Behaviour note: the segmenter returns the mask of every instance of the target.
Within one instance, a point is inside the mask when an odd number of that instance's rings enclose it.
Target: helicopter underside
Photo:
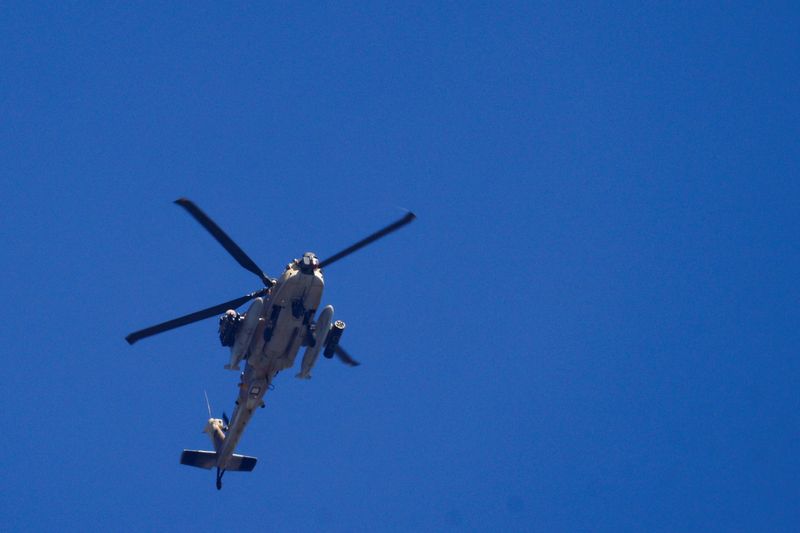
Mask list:
[[[249,344],[245,369],[241,374],[238,398],[224,444],[219,454],[221,460],[233,452],[244,429],[255,409],[263,405],[263,398],[277,372],[293,366],[300,347],[306,343],[316,310],[320,303],[324,286],[322,274],[318,269],[312,274],[305,274],[294,268],[288,268],[261,305],[255,301],[250,308],[258,306],[261,313]],[[241,331],[237,335],[248,333]]]
[[[321,300],[324,284],[322,273],[318,269],[311,274],[305,274],[294,268],[288,268],[270,293],[264,300],[260,318],[250,343],[247,359],[248,366],[265,373],[280,371],[293,366],[298,350],[307,340],[309,329]]]

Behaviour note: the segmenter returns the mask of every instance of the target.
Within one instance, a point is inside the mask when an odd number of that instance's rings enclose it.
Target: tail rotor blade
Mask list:
[[[200,223],[225,249],[242,267],[258,276],[267,287],[274,285],[275,281],[265,274],[262,270],[212,219],[201,210],[191,201],[185,198],[180,198],[173,202],[182,207]]]
[[[180,317],[134,332],[124,338],[129,344],[133,344],[139,340],[148,337],[205,319],[223,313],[229,309],[234,309],[253,299],[267,294],[269,289],[265,288],[244,296]]]
[[[415,213],[409,212],[404,217],[374,233],[332,256],[319,263],[319,268],[323,268],[353,253],[379,239],[397,230],[413,221],[416,217]]]

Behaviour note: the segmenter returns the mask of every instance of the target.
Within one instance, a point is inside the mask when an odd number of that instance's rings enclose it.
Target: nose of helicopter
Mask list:
[[[319,261],[315,253],[311,252],[306,252],[303,256],[299,261],[300,270],[304,273],[313,273],[313,271],[319,268]]]

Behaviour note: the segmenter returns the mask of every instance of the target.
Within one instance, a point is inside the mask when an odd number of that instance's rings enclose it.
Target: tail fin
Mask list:
[[[217,453],[212,451],[192,450],[183,450],[180,461],[182,464],[199,468],[210,469],[217,466]],[[257,458],[237,454],[233,454],[226,464],[225,471],[242,471],[249,472],[253,470],[257,462]]]

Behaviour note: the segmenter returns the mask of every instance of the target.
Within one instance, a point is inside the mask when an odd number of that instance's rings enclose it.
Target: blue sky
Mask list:
[[[791,4],[698,6],[694,3],[478,4],[215,5],[210,3],[113,5],[7,4],[0,16],[0,227],[3,307],[0,379],[6,426],[0,515],[11,530],[216,530],[220,525],[286,531],[789,531],[799,522],[798,269],[798,92],[800,67],[797,8]],[[237,376],[222,369],[228,354],[218,344],[214,319],[128,346],[122,339],[130,331],[258,289],[258,279],[242,269],[172,201],[183,195],[195,200],[272,276],[307,249],[327,256],[412,209],[420,218],[406,229],[329,268],[324,298],[349,325],[342,342],[363,365],[355,369],[322,359],[309,383],[281,374],[240,444],[239,451],[260,457],[253,474],[228,474],[223,492],[213,489],[213,474],[177,464],[181,448],[206,448],[204,388],[216,411],[231,410]]]

